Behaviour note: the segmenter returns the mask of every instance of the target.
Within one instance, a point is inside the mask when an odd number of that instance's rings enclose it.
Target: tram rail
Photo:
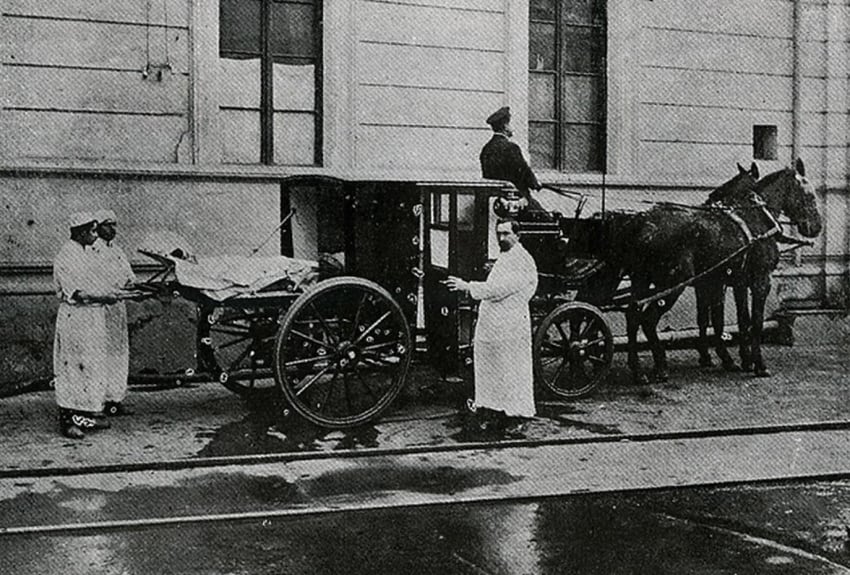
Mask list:
[[[230,456],[206,457],[153,461],[136,463],[102,464],[82,466],[59,466],[40,468],[0,469],[0,479],[19,479],[53,477],[57,478],[84,475],[153,471],[172,471],[231,466],[241,466],[335,459],[356,459],[402,455],[425,455],[472,450],[494,450],[521,447],[535,447],[569,445],[586,445],[625,442],[652,442],[691,439],[773,434],[796,432],[814,432],[840,430],[850,430],[850,419],[839,420],[744,426],[734,426],[684,430],[635,433],[618,433],[585,437],[570,437],[530,439],[511,439],[436,445],[413,445],[404,447],[343,449],[328,451],[310,451]]]

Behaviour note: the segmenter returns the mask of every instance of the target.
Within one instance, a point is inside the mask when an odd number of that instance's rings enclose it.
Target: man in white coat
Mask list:
[[[474,299],[481,301],[475,330],[474,345],[475,408],[483,408],[504,414],[508,419],[529,418],[535,416],[532,358],[532,344],[529,302],[536,290],[538,278],[535,261],[519,242],[517,221],[500,219],[496,226],[496,234],[501,252],[485,282],[467,282],[451,275],[446,282],[450,290],[466,292]]]
[[[60,411],[60,431],[65,436],[74,439],[84,439],[85,431],[107,427],[107,423],[97,418],[103,406],[105,383],[108,374],[105,358],[107,341],[105,305],[116,302],[116,296],[100,277],[96,255],[92,247],[97,237],[95,215],[88,213],[76,213],[70,217],[70,239],[64,243],[54,261],[53,271],[55,291],[60,301],[56,323],[53,356],[56,400]]]
[[[109,378],[105,381],[104,414],[112,416],[130,415],[130,411],[123,402],[127,393],[129,365],[129,349],[126,305],[122,299],[114,303],[105,305],[107,343],[105,359]],[[115,293],[121,293],[121,290],[131,285],[136,279],[125,253],[115,240],[117,221],[115,213],[111,210],[101,210],[95,213],[98,223],[97,229],[98,239],[94,245],[102,278]]]

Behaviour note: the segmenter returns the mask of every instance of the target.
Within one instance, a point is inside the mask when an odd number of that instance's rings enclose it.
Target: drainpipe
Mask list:
[[[802,153],[802,109],[801,94],[803,73],[801,60],[802,28],[802,0],[793,0],[792,63],[792,137],[791,163]]]

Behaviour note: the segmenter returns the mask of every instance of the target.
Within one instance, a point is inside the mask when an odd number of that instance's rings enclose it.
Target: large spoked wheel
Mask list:
[[[292,408],[310,421],[324,427],[341,428],[359,425],[376,417],[396,398],[403,386],[412,356],[411,338],[407,321],[401,309],[388,292],[373,282],[355,277],[339,277],[324,281],[305,292],[287,312],[275,344],[274,366],[276,379]]]
[[[254,398],[264,396],[276,391],[271,362],[276,335],[280,327],[278,322],[280,310],[276,308],[217,307],[205,310],[200,320],[207,332],[206,337],[200,337],[199,346],[204,353],[200,354],[205,370],[229,390],[245,398]]]
[[[609,325],[599,309],[586,303],[570,302],[558,307],[545,317],[534,336],[534,366],[536,379],[559,397],[578,398],[589,394],[607,377],[613,357],[613,339]]]

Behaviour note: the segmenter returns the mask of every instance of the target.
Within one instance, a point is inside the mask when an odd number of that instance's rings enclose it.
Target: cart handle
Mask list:
[[[251,252],[248,257],[251,257],[258,253],[271,239],[295,214],[296,210],[293,208],[284,218],[270,233],[257,247],[253,248]]]

